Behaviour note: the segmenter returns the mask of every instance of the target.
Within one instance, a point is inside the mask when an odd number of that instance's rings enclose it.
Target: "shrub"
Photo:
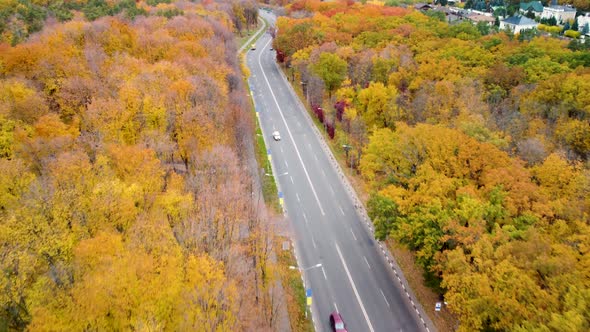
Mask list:
[[[564,32],[564,36],[571,38],[578,39],[580,37],[581,33],[577,31],[573,30],[567,30]]]

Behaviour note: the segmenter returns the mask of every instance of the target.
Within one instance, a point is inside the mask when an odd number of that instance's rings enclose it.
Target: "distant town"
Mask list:
[[[558,5],[555,1],[546,7],[541,1],[521,2],[517,9],[506,6],[502,0],[492,1],[487,4],[482,0],[470,0],[463,2],[452,0],[438,0],[433,3],[416,3],[413,7],[418,10],[425,12],[441,12],[449,23],[461,22],[467,20],[477,24],[486,24],[490,26],[496,26],[501,30],[508,30],[516,34],[535,29],[552,35],[583,39],[590,36],[590,13],[578,11],[572,5]]]

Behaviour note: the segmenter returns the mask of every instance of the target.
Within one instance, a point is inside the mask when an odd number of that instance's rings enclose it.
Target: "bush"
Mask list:
[[[573,30],[567,30],[564,32],[564,36],[571,38],[578,39],[580,37],[581,33],[577,31]]]
[[[342,121],[346,106],[347,106],[346,101],[339,101],[335,103],[334,107],[336,110],[336,116],[339,121]]]
[[[327,131],[330,139],[334,139],[335,135],[335,129],[334,124],[328,123],[327,122],[326,127]]]
[[[543,30],[549,33],[554,34],[559,34],[561,32],[561,28],[558,26],[552,26],[542,25],[544,26]],[[542,29],[540,28],[539,28],[540,30]]]

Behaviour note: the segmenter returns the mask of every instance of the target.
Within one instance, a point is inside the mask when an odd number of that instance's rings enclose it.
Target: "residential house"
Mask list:
[[[416,3],[414,6],[415,9],[418,10],[423,11],[427,11],[433,9],[433,6],[429,4],[423,3]]]
[[[544,7],[541,17],[542,18],[548,19],[554,16],[558,23],[563,23],[575,19],[576,12],[575,8],[568,6],[556,5],[552,5],[548,7]]]
[[[500,29],[503,30],[507,28],[516,34],[520,33],[521,31],[530,29],[537,28],[538,23],[533,20],[523,16],[514,16],[503,20],[500,23]]]
[[[522,15],[527,14],[525,13],[531,12],[535,14],[535,16],[540,16],[543,12],[544,7],[543,6],[541,2],[542,1],[532,1],[530,2],[522,2],[521,1],[519,10]]]
[[[476,13],[469,13],[467,17],[470,20],[475,24],[476,24],[480,22],[484,22],[491,26],[494,25],[495,21],[495,17],[494,17],[490,15],[484,15]]]

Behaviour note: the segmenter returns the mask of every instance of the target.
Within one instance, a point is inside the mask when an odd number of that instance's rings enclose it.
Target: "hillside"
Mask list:
[[[446,299],[449,309],[459,318],[461,331],[542,331],[585,331],[590,329],[590,219],[590,54],[588,44],[547,37],[530,37],[498,32],[465,22],[452,25],[414,10],[361,4],[350,1],[331,2],[297,1],[289,7],[288,15],[277,20],[278,33],[273,45],[277,51],[277,59],[295,79],[318,119],[333,142],[332,146],[360,176],[371,193],[367,205],[379,239],[392,239],[412,250],[428,284]]]
[[[74,15],[69,22],[26,29],[30,32],[40,30],[16,46],[0,45],[0,330],[185,330],[196,331],[269,329],[278,299],[269,297],[272,264],[268,260],[270,231],[261,219],[263,207],[252,203],[253,182],[246,167],[253,136],[252,112],[238,62],[232,18],[237,8],[222,4],[200,5],[184,1],[152,7],[158,0],[139,4],[146,14],[92,17],[92,21]],[[72,5],[82,12],[101,1],[86,2],[59,2],[64,6]],[[19,12],[26,3],[51,11],[57,3],[19,1]],[[12,7],[14,1],[2,1],[2,8]],[[129,2],[107,3],[115,8]],[[168,15],[156,15],[161,10],[167,10]]]

